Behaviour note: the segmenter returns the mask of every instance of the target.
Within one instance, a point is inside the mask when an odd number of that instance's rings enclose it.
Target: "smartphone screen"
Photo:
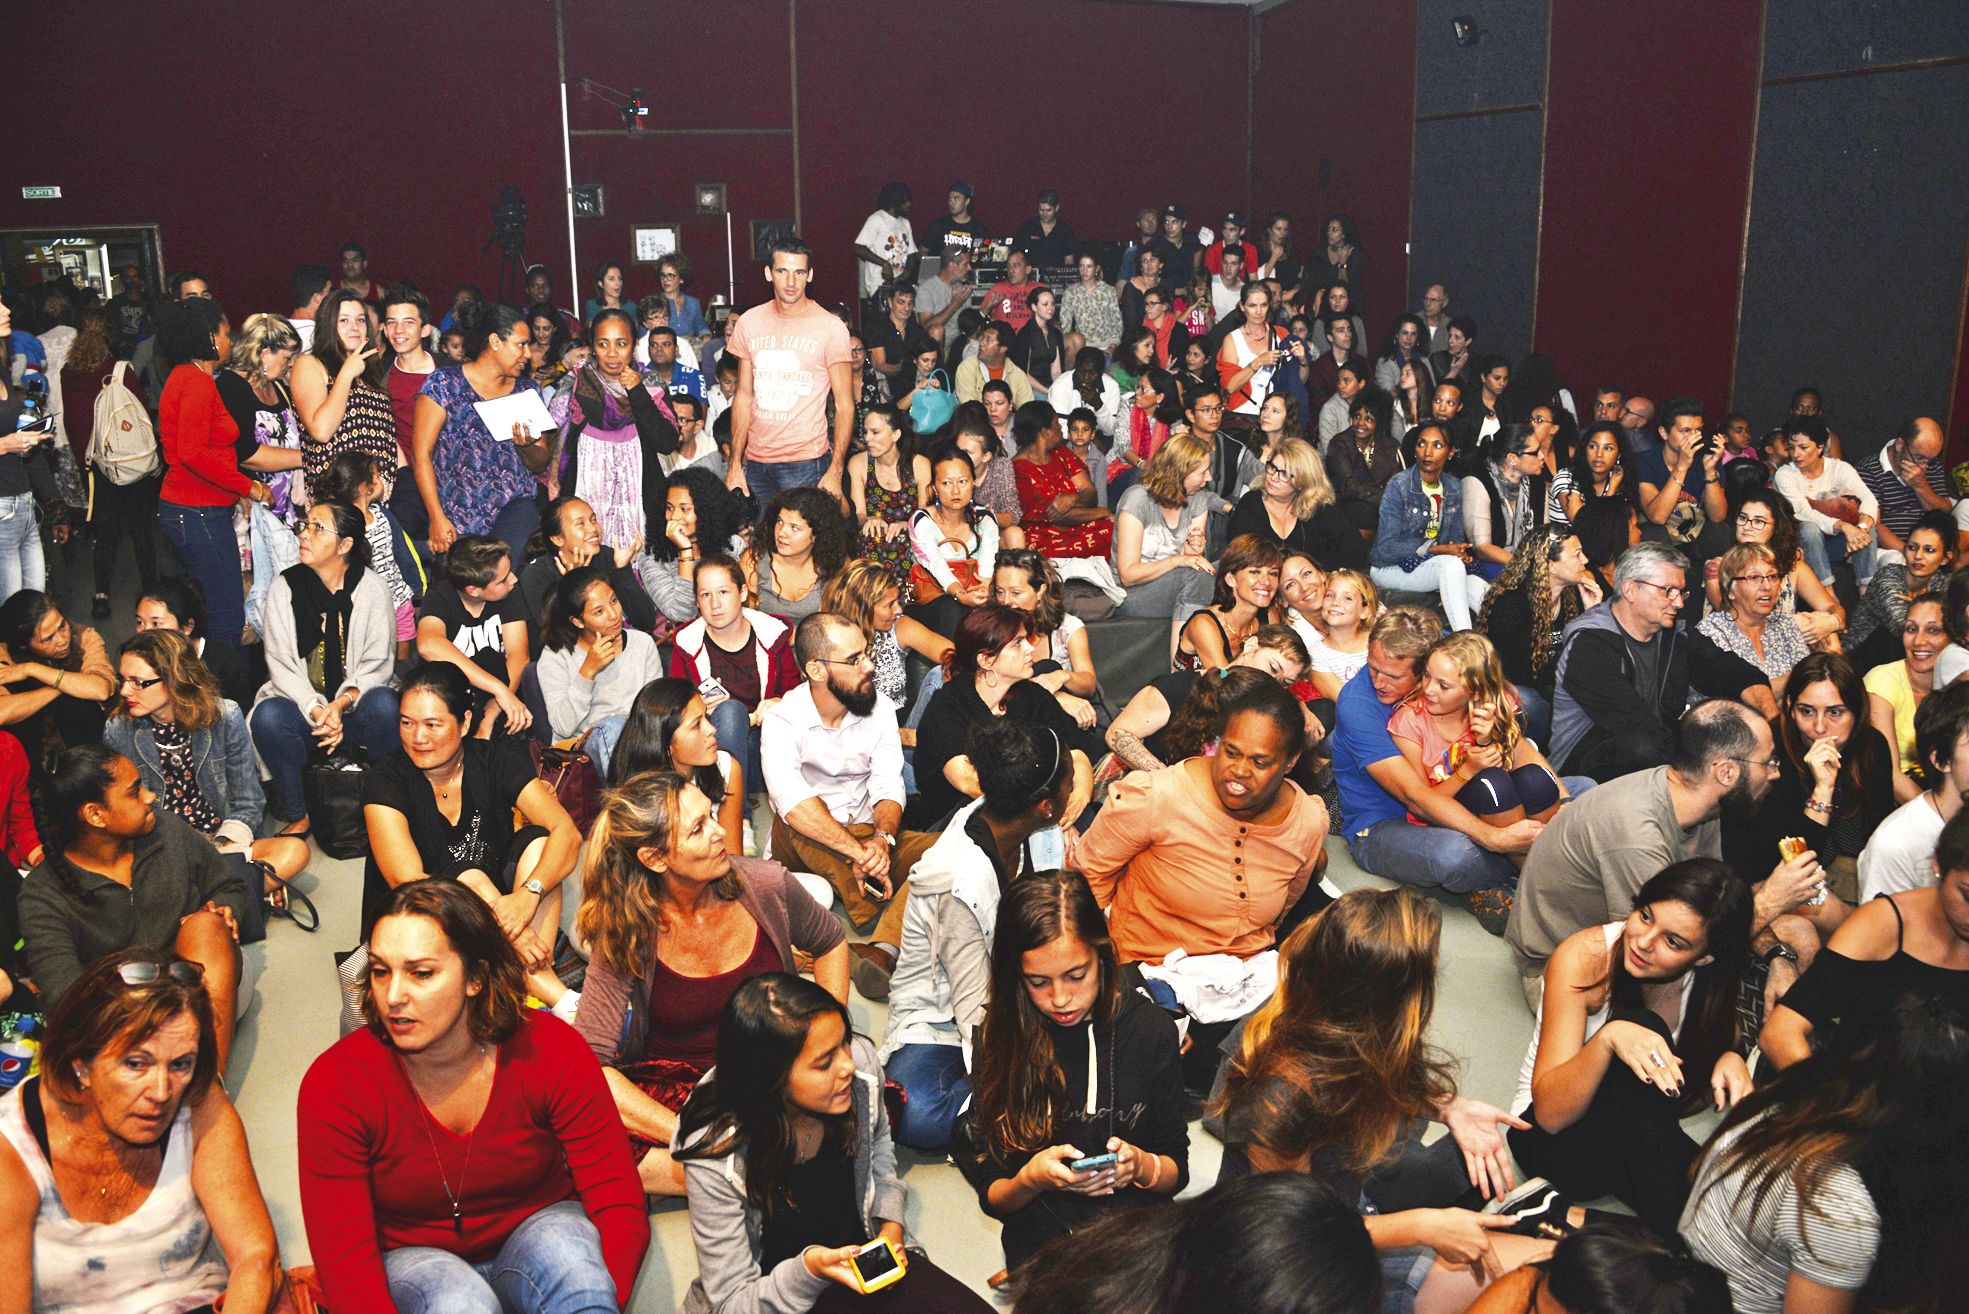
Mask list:
[[[865,1288],[872,1286],[881,1279],[891,1274],[900,1267],[893,1253],[887,1245],[877,1242],[857,1254],[852,1261],[858,1278]]]
[[[1109,1167],[1118,1162],[1118,1153],[1110,1152],[1101,1155],[1088,1157],[1070,1162],[1068,1166],[1071,1171],[1082,1172]]]

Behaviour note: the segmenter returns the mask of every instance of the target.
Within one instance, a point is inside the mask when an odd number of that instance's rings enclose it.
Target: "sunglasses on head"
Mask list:
[[[174,959],[168,962],[136,961],[121,965],[117,970],[119,978],[128,986],[141,986],[155,984],[164,974],[182,985],[196,985],[202,981],[204,970],[202,965],[181,959]]]

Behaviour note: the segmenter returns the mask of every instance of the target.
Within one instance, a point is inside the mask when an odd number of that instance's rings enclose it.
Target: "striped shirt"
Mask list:
[[[1782,1314],[1787,1282],[1792,1273],[1834,1290],[1857,1290],[1865,1284],[1877,1255],[1880,1222],[1874,1203],[1857,1170],[1846,1164],[1835,1164],[1815,1193],[1809,1208],[1801,1210],[1794,1173],[1785,1173],[1752,1215],[1755,1193],[1747,1189],[1741,1168],[1724,1175],[1717,1170],[1722,1153],[1742,1133],[1740,1127],[1721,1136],[1705,1154],[1678,1228],[1696,1256],[1726,1273],[1737,1314]]]
[[[1891,441],[1880,453],[1859,463],[1860,479],[1878,502],[1877,522],[1889,528],[1897,537],[1904,539],[1926,508],[1914,487],[1904,482],[1890,463],[1894,445]],[[1934,477],[1940,457],[1922,463],[1922,477],[1933,491],[1936,487]]]

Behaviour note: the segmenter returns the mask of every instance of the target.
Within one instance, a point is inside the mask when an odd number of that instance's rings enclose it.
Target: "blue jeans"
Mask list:
[[[504,541],[509,545],[514,571],[524,568],[526,543],[540,526],[541,514],[539,501],[531,495],[517,498],[506,504],[495,517],[487,532],[490,537]]]
[[[1473,612],[1480,605],[1487,588],[1486,581],[1466,568],[1459,558],[1447,555],[1425,557],[1422,564],[1410,571],[1396,566],[1373,566],[1370,571],[1371,579],[1379,589],[1438,593],[1450,631],[1459,632],[1471,629]]]
[[[35,500],[30,493],[0,498],[0,600],[24,589],[44,590],[46,585],[45,558],[35,510]]]
[[[275,695],[254,708],[249,719],[253,742],[268,770],[270,811],[283,822],[297,819],[307,813],[302,774],[315,742],[307,716],[292,700]],[[345,747],[361,748],[371,763],[378,763],[399,747],[398,694],[392,687],[376,687],[363,694],[354,709],[343,717]]]
[[[826,472],[830,457],[823,455],[812,459],[784,462],[764,462],[748,458],[744,462],[747,485],[755,499],[759,515],[763,515],[768,504],[776,494],[785,489],[817,486],[819,480]]]
[[[908,1095],[901,1119],[892,1129],[894,1141],[926,1152],[944,1149],[949,1144],[955,1119],[972,1097],[972,1082],[965,1069],[962,1049],[956,1044],[912,1043],[902,1045],[890,1058],[882,1074],[901,1085]]]
[[[764,788],[759,750],[761,732],[749,722],[749,709],[737,699],[727,697],[707,714],[714,728],[720,749],[731,754],[743,768],[745,789],[749,795],[762,792]]]
[[[1484,849],[1452,828],[1413,825],[1403,817],[1378,823],[1364,833],[1346,837],[1350,854],[1364,871],[1420,887],[1438,887],[1451,894],[1464,894],[1516,883],[1518,869],[1506,856]],[[1569,795],[1577,796],[1595,785],[1589,778],[1568,776],[1561,779]]]
[[[239,650],[245,619],[240,553],[233,525],[232,506],[190,506],[164,501],[159,504],[159,519],[164,535],[177,551],[186,572],[198,583],[203,593],[207,612],[206,638]]]
[[[1524,734],[1542,749],[1549,743],[1552,714],[1552,705],[1550,697],[1537,688],[1521,684],[1515,686],[1522,706],[1520,721]]]
[[[247,621],[264,634],[262,622],[264,603],[274,578],[299,561],[298,537],[280,518],[264,506],[256,504],[250,510],[249,525],[253,578],[245,605]]]
[[[626,715],[618,715],[605,718],[590,727],[587,737],[583,744],[584,750],[594,763],[598,775],[603,781],[607,779],[610,758],[626,724]]]
[[[1808,566],[1824,585],[1831,586],[1835,567],[1850,556],[1844,536],[1838,533],[1826,534],[1807,524],[1800,524],[1798,528],[1801,549]],[[1874,575],[1878,550],[1875,542],[1869,542],[1867,546],[1850,555],[1856,582],[1863,587]]]
[[[401,1314],[618,1314],[615,1286],[602,1257],[600,1235],[578,1201],[565,1200],[539,1210],[515,1229],[493,1260],[472,1264],[446,1250],[430,1247],[407,1247],[387,1252],[383,1258],[391,1299]]]

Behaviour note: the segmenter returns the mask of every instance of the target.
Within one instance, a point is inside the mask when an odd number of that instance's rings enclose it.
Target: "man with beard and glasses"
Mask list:
[[[794,637],[794,655],[804,681],[764,712],[761,724],[761,766],[773,813],[772,854],[791,869],[819,874],[835,887],[851,920],[861,929],[876,922],[869,944],[853,944],[855,985],[867,999],[884,999],[901,935],[909,869],[937,838],[933,833],[901,831],[905,791],[897,708],[875,688],[875,666],[867,635],[836,613],[820,612],[801,620]]]
[[[1620,777],[1580,796],[1549,821],[1529,850],[1505,934],[1521,972],[1526,997],[1536,1013],[1546,961],[1568,935],[1619,920],[1644,884],[1669,865],[1693,857],[1721,858],[1721,817],[1726,809],[1747,810],[1760,806],[1780,773],[1774,736],[1766,718],[1741,701],[1721,697],[1696,705],[1678,720],[1667,765]],[[1826,872],[1810,851],[1778,863],[1752,887],[1752,951],[1770,967],[1770,995],[1782,994],[1818,947],[1812,924],[1791,913],[1825,890]]]
[[[1556,769],[1603,782],[1670,762],[1675,723],[1694,694],[1741,699],[1772,721],[1779,715],[1768,680],[1758,668],[1726,651],[1695,629],[1680,629],[1677,619],[1690,596],[1687,557],[1668,545],[1644,541],[1625,550],[1616,562],[1611,596],[1567,625],[1555,675],[1552,729],[1546,755]]]

